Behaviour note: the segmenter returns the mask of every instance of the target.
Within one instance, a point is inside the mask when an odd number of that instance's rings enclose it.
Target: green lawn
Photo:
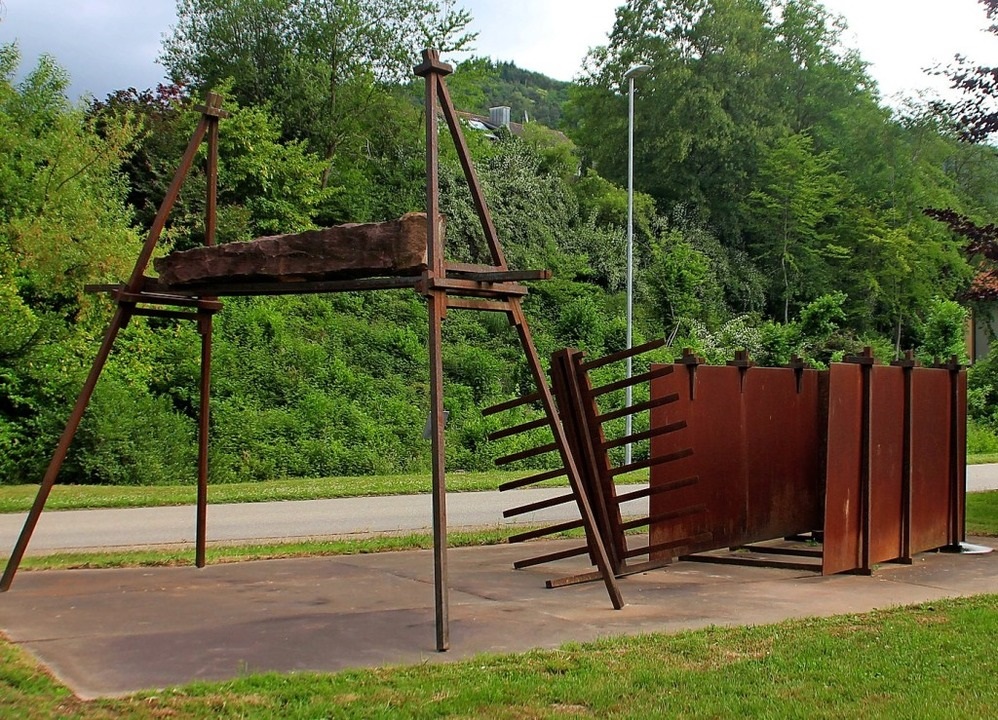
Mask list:
[[[511,718],[814,718],[993,718],[998,704],[998,683],[994,683],[994,638],[998,636],[998,596],[990,595],[826,619],[808,619],[748,628],[713,628],[674,635],[655,634],[564,646],[560,650],[511,655],[485,655],[461,662],[347,671],[333,674],[251,675],[229,682],[197,684],[120,699],[85,702],[77,700],[19,649],[0,641],[0,694],[4,718],[97,720],[111,718]]]
[[[967,494],[966,527],[968,534],[994,537],[998,537],[998,491],[971,493]]]

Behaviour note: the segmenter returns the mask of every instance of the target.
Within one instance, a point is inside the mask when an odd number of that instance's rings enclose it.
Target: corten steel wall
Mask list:
[[[771,368],[677,365],[673,374],[652,381],[652,398],[678,392],[680,401],[651,411],[653,428],[685,418],[687,426],[682,439],[666,436],[652,439],[652,455],[669,453],[679,442],[694,449],[693,456],[651,470],[650,482],[653,487],[690,475],[700,476],[697,484],[651,497],[651,516],[675,507],[704,503],[708,510],[701,516],[651,525],[649,541],[654,544],[710,532],[712,539],[690,549],[696,551],[734,546],[812,530],[821,525],[821,440],[823,433],[818,372],[810,370],[796,371],[791,368]]]
[[[963,538],[965,482],[966,373],[957,367],[935,368],[833,364],[829,372],[829,429],[823,572],[827,574],[852,570],[870,571],[875,564],[893,560],[909,560],[913,554],[959,543]]]
[[[828,372],[784,368],[726,367],[676,364],[673,374],[652,381],[652,398],[678,392],[680,401],[652,410],[652,428],[685,418],[688,425],[682,443],[693,448],[693,456],[651,470],[650,484],[654,487],[684,476],[698,475],[699,483],[651,497],[651,516],[680,505],[706,504],[705,515],[650,526],[651,544],[710,532],[713,539],[690,549],[696,551],[728,547],[822,529],[824,574],[854,570],[869,571],[875,563],[909,559],[913,554],[963,541],[965,489],[966,372],[957,367],[921,368],[910,362],[892,366],[874,365],[871,356],[860,356],[856,362],[832,364]],[[652,454],[669,453],[679,438],[664,436],[652,440]]]
[[[853,569],[861,565],[861,522],[863,449],[862,434],[859,430],[863,409],[862,367],[854,364],[833,364],[829,371],[826,483],[824,511],[823,573],[829,574]]]
[[[912,459],[911,464],[911,554],[961,542],[964,538],[964,521],[966,478],[966,412],[967,376],[965,370],[957,373],[943,369],[915,368],[912,379],[911,432]]]
[[[904,554],[902,533],[904,509],[903,488],[904,484],[905,382],[902,367],[874,366],[871,371],[870,450],[870,485],[871,513],[870,562],[874,563],[897,559]]]

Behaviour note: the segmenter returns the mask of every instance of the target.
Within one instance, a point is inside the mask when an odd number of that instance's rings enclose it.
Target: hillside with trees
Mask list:
[[[577,84],[560,83],[501,61],[469,59],[448,79],[459,109],[482,113],[499,103],[529,117],[522,136],[500,131],[494,138],[466,127],[466,136],[511,266],[552,269],[554,279],[532,284],[525,306],[541,357],[567,345],[598,355],[624,347],[627,96],[622,74],[638,60],[654,68],[640,80],[636,104],[636,341],[664,335],[672,340],[656,357],[667,361],[687,346],[717,363],[746,348],[758,363],[785,364],[793,353],[819,366],[870,344],[884,361],[913,348],[925,359],[962,352],[963,299],[977,264],[966,257],[966,239],[923,211],[940,207],[983,227],[998,218],[997,162],[992,145],[966,143],[955,115],[933,104],[887,108],[859,56],[842,44],[842,24],[814,0],[631,0],[620,6],[607,46],[593,49]],[[366,0],[318,5],[287,0],[178,0],[178,24],[164,36],[162,59],[174,83],[146,91],[122,90],[82,108],[66,100],[67,76],[49,57],[17,82],[17,48],[0,45],[0,474],[0,483],[37,482],[110,316],[108,300],[83,292],[84,284],[125,278],[199,115],[194,108],[209,88],[223,93],[230,116],[221,123],[218,240],[231,242],[340,223],[386,220],[424,207],[424,132],[421,86],[410,76],[421,46],[469,49],[468,14],[448,2]],[[419,471],[429,468],[429,444],[421,438],[428,402],[426,305],[411,291],[230,299],[215,322],[212,481]],[[196,327],[175,320],[136,318],[125,330],[72,448],[63,481],[134,484],[193,481],[199,349]],[[485,440],[494,425],[479,409],[529,389],[529,375],[505,318],[453,312],[444,324],[448,468],[483,469],[516,446]],[[451,260],[483,260],[485,245],[456,154],[441,142],[441,199]],[[165,252],[203,243],[204,171],[195,167],[165,232]]]

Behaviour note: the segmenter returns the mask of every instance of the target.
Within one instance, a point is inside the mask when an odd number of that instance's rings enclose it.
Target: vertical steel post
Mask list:
[[[432,501],[434,548],[434,574],[436,641],[436,649],[441,652],[449,650],[449,610],[447,580],[447,546],[446,497],[442,349],[442,323],[446,314],[447,296],[445,290],[432,288],[432,280],[445,277],[442,237],[440,233],[439,211],[438,162],[439,148],[438,125],[438,97],[442,76],[451,72],[450,67],[440,62],[438,51],[428,50],[423,53],[424,62],[414,71],[425,78],[427,254],[428,268],[425,277],[428,282],[430,389],[430,420],[432,444]]]
[[[212,345],[213,313],[198,309],[198,330],[201,337],[201,359],[199,392],[200,398],[198,433],[198,465],[196,519],[196,567],[203,568],[206,563],[208,470]],[[208,121],[207,139],[208,143],[205,231],[205,245],[211,248],[215,243],[217,220],[218,143],[220,113],[216,114],[221,105],[221,97],[215,93],[209,93],[204,110]],[[206,297],[205,300],[215,300],[215,297]]]
[[[949,485],[950,497],[949,540],[950,548],[959,550],[964,539],[964,509],[965,495],[962,491],[961,482],[964,476],[960,467],[962,456],[959,450],[960,395],[959,390],[960,373],[962,368],[957,357],[953,355],[944,366],[949,373],[950,389],[949,448]]]
[[[896,562],[904,564],[912,564],[912,541],[911,537],[912,523],[912,424],[913,420],[912,405],[912,390],[914,369],[917,364],[911,351],[907,351],[904,358],[890,363],[902,369],[904,380],[903,434],[902,451],[902,482],[901,555]]]
[[[860,499],[861,509],[861,563],[858,574],[872,575],[871,551],[872,533],[872,482],[871,471],[872,435],[872,369],[874,362],[871,348],[865,348],[863,354],[854,360],[861,365],[862,382],[861,455]]]

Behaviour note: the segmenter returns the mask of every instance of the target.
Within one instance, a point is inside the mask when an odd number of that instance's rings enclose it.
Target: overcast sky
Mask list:
[[[18,41],[25,67],[32,67],[41,52],[51,53],[72,75],[71,95],[74,99],[87,91],[99,98],[116,89],[152,87],[163,79],[163,68],[155,62],[163,35],[174,21],[175,0],[0,0],[0,42]],[[868,61],[885,99],[944,87],[944,83],[923,73],[922,68],[948,62],[960,52],[984,64],[998,64],[998,39],[982,30],[988,25],[977,0],[825,0],[825,7],[845,17],[850,29],[845,39]],[[522,68],[538,71],[558,79],[570,80],[577,74],[588,48],[605,43],[619,0],[463,0],[474,17],[473,29],[479,32],[474,54],[513,61]]]

